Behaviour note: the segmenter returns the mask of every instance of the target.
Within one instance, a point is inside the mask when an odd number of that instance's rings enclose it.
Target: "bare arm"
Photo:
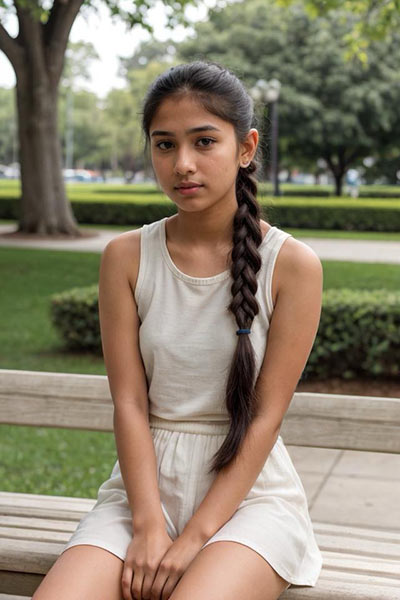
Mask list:
[[[264,359],[256,385],[256,389],[259,399],[259,410],[247,433],[236,459],[217,475],[196,512],[188,522],[182,534],[190,539],[197,539],[204,543],[222,526],[226,523],[246,496],[257,478],[279,434],[280,427],[312,348],[320,319],[323,272],[319,259],[311,249],[301,242],[291,239],[289,244],[284,244],[277,258],[276,268],[280,268],[282,282],[280,286],[269,330],[267,347]]]
[[[139,347],[139,319],[129,275],[137,274],[140,257],[140,230],[122,234],[108,243],[102,254],[99,277],[99,312],[103,352],[114,408],[114,432],[121,473],[132,514],[132,523],[134,531],[156,527],[165,527],[165,519],[162,511],[156,471],[156,459],[153,441],[149,427],[147,385],[144,367]]]

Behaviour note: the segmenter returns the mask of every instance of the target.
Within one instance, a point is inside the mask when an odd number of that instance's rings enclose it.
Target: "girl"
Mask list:
[[[322,293],[322,266],[316,254],[306,245],[261,218],[255,176],[258,133],[253,124],[253,104],[243,84],[232,72],[211,61],[198,61],[169,68],[150,87],[143,106],[143,128],[158,184],[177,207],[177,213],[115,237],[102,252],[99,283],[99,307],[103,350],[114,408],[114,428],[118,457],[109,479],[100,486],[95,506],[83,519],[35,594],[33,600],[233,600],[275,600],[290,584],[315,586],[323,563],[310,520],[304,488],[278,431],[311,351],[319,323]]]

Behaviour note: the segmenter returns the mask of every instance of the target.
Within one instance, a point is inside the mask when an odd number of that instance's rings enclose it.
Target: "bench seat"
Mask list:
[[[5,492],[0,492],[0,589],[7,594],[31,595],[57,558],[82,517],[96,503],[93,499]],[[318,583],[318,589],[304,586],[293,586],[281,596],[282,600],[349,600],[355,598],[366,600],[400,600],[400,533],[385,530],[317,522],[313,522],[317,541],[323,555],[324,564]]]

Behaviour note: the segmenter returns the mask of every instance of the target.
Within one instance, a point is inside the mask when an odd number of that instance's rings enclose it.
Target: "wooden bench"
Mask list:
[[[96,503],[93,499],[4,492],[0,492],[0,594],[31,596],[56,559],[82,517]],[[349,599],[376,600],[400,600],[400,523],[395,524],[397,531],[392,532],[375,528],[348,526],[313,521],[316,537],[324,559],[322,572],[316,587],[292,586],[281,597],[285,600],[345,600]],[[286,445],[393,453],[400,453],[400,399],[313,393],[295,393],[281,429],[281,435]],[[10,370],[0,370],[0,422],[6,424],[57,427],[112,432],[113,409],[107,378],[103,376]]]

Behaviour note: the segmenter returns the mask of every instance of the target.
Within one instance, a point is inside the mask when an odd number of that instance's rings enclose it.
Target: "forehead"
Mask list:
[[[185,95],[177,97],[170,97],[163,100],[159,106],[151,122],[150,131],[150,135],[155,130],[167,130],[177,132],[185,131],[190,128],[207,124],[213,125],[222,131],[233,130],[233,126],[228,122],[206,110],[200,102],[192,96]]]

